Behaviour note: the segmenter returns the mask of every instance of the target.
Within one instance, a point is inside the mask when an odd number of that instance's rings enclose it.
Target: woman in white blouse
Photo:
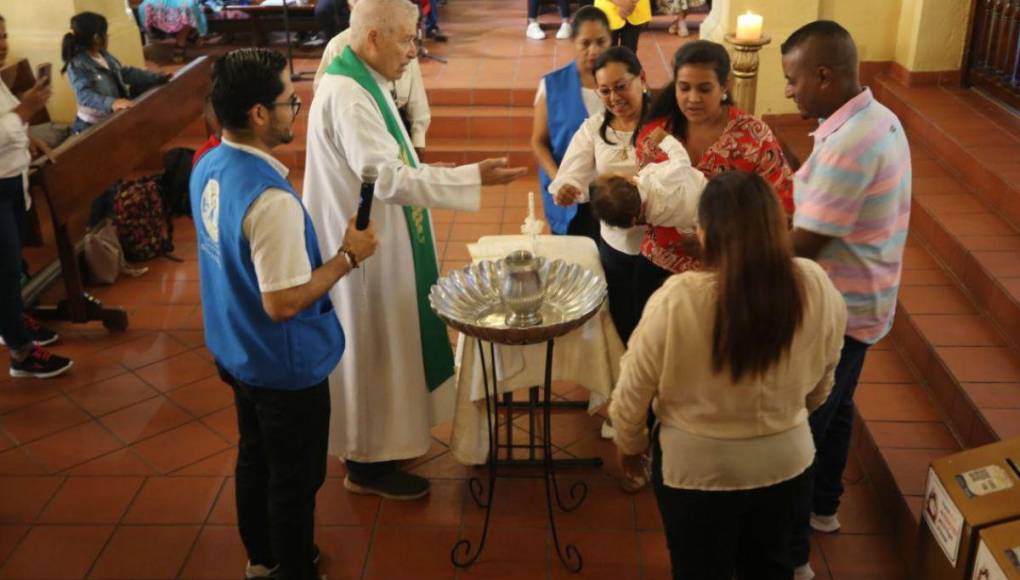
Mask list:
[[[565,206],[588,202],[588,187],[600,174],[632,175],[636,173],[635,136],[649,102],[645,73],[636,55],[625,47],[613,47],[602,53],[593,66],[596,89],[605,107],[605,111],[594,114],[585,121],[573,136],[549,190],[558,205]],[[621,339],[626,343],[638,319],[638,313],[633,310],[634,299],[630,291],[634,265],[646,230],[644,226],[617,228],[601,222],[599,248],[601,261],[608,283],[610,313]]]
[[[711,179],[700,200],[698,238],[702,246],[704,269],[672,276],[649,300],[621,363],[621,375],[609,408],[624,473],[641,472],[641,455],[652,443],[653,482],[671,556],[674,579],[790,579],[794,573],[789,546],[795,519],[811,496],[811,467],[815,452],[808,422],[809,413],[827,399],[841,350],[847,315],[844,301],[823,270],[813,261],[794,257],[784,213],[770,186],[757,174],[733,171]],[[659,422],[650,435],[645,423],[651,402]]]

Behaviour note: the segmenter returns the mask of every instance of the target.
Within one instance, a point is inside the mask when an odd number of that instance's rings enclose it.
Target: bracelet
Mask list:
[[[338,250],[338,254],[344,255],[347,259],[352,269],[356,269],[360,266],[353,252],[345,246],[343,246]]]

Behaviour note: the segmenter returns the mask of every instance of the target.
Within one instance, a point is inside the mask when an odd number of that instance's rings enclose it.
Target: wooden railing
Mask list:
[[[984,89],[1010,106],[1020,109],[1020,0],[975,0],[970,38],[968,45],[967,70],[966,79],[969,84]]]

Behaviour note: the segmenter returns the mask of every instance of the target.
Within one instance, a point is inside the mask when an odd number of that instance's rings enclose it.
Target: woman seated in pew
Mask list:
[[[608,409],[624,474],[642,475],[644,451],[652,445],[652,479],[670,553],[674,578],[788,580],[794,576],[790,539],[803,504],[810,501],[815,450],[808,420],[809,413],[824,402],[832,388],[847,319],[846,304],[821,267],[811,260],[795,257],[785,214],[771,186],[759,174],[732,170],[712,178],[699,201],[697,235],[704,268],[673,276],[650,298],[621,363],[621,374]],[[647,424],[650,403],[658,420],[650,429]]]
[[[202,0],[144,0],[138,9],[138,13],[145,30],[149,33],[155,32],[175,37],[175,46],[173,60],[178,63],[183,62],[188,41],[194,35],[201,37],[208,35],[208,25],[205,9],[206,2]],[[214,10],[219,7],[219,3],[210,3],[210,8]],[[245,2],[236,2],[237,5]]]
[[[667,160],[666,154],[647,139],[658,128],[663,128],[683,144],[695,166],[709,178],[725,171],[740,170],[759,174],[771,185],[788,216],[793,215],[792,174],[779,141],[764,122],[739,110],[731,100],[730,58],[725,48],[717,43],[701,40],[685,44],[678,49],[673,60],[673,83],[662,91],[652,106],[637,141],[637,160],[640,167]],[[633,287],[634,305],[638,319],[650,296],[670,275],[699,268],[695,240],[673,228],[651,227],[641,243],[640,258],[635,262]]]
[[[91,12],[82,12],[71,18],[71,32],[65,34],[62,46],[63,72],[67,75],[75,95],[78,107],[77,116],[72,126],[72,133],[80,133],[114,113],[132,106],[131,98],[169,80],[171,75],[123,65],[108,51],[107,21],[104,16]]]

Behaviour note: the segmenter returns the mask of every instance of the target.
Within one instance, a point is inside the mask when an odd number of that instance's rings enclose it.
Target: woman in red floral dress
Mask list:
[[[778,140],[764,122],[739,110],[728,97],[730,60],[724,46],[708,41],[696,41],[684,45],[675,53],[673,65],[674,82],[661,93],[638,137],[636,156],[639,167],[666,160],[665,153],[647,143],[647,137],[656,127],[663,127],[684,144],[697,167],[709,178],[726,171],[737,170],[758,173],[774,188],[789,218],[793,212],[791,171]],[[648,299],[670,275],[698,268],[697,242],[693,235],[685,235],[673,228],[656,227],[649,230],[642,244],[641,256],[635,267],[634,294],[637,312],[641,312]]]

